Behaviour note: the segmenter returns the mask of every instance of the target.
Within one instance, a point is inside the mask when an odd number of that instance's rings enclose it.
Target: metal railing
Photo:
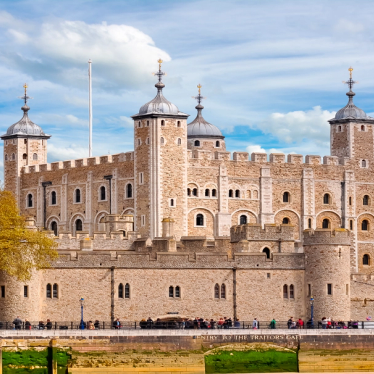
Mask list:
[[[148,329],[253,329],[253,321],[247,321],[228,322],[221,325],[218,321],[208,322],[188,320],[189,321],[151,321],[153,322],[143,321],[138,322],[130,321],[120,321],[118,325],[116,321],[112,322],[108,321],[85,321],[83,325],[84,329],[100,330],[117,329],[125,330]],[[309,322],[303,322],[303,325],[292,326],[288,321],[277,321],[275,325],[268,321],[258,321],[258,329],[327,329],[374,329],[374,321],[347,321],[331,322],[331,324],[324,324],[320,321],[315,321],[313,326]],[[8,321],[4,322],[0,321],[0,330],[78,330],[82,329],[81,322],[74,321],[52,322],[31,322],[25,321],[21,323],[17,323]]]

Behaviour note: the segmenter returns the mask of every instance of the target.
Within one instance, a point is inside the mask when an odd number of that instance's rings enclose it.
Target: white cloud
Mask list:
[[[362,23],[356,22],[351,21],[346,19],[340,19],[334,27],[334,30],[340,33],[344,33],[344,34],[349,36],[349,34],[354,33],[359,33],[363,31],[364,31],[364,26]]]
[[[335,113],[326,110],[322,110],[320,106],[316,106],[312,110],[304,111],[296,111],[285,113],[273,113],[265,120],[253,126],[266,134],[271,134],[276,137],[279,141],[287,143],[300,143],[304,140],[313,140],[317,143],[329,142],[329,126],[328,120],[334,117]]]
[[[253,145],[248,145],[246,148],[246,150],[250,155],[255,152],[260,153],[266,153],[266,150],[264,149],[259,145],[255,145],[251,144]]]
[[[58,147],[51,143],[51,144],[48,145],[48,157],[51,158],[52,162],[56,160],[69,160],[82,158],[87,157],[87,149],[75,144],[63,147]]]
[[[54,79],[61,79],[74,85],[86,82],[88,75],[82,72],[87,69],[87,60],[92,58],[93,85],[97,87],[128,88],[152,80],[150,72],[155,69],[157,59],[161,58],[166,61],[170,61],[170,56],[164,51],[157,47],[151,37],[134,27],[122,24],[108,24],[104,22],[96,24],[89,24],[82,21],[73,21],[55,20],[55,22],[45,22],[41,26],[27,33],[20,32],[13,29],[8,30],[9,35],[12,36],[14,44],[23,44],[27,41],[28,47],[32,47],[33,53],[42,57],[39,69],[43,67],[56,75]],[[30,58],[26,50],[22,55],[22,59],[27,62]],[[19,56],[13,56],[19,60]]]

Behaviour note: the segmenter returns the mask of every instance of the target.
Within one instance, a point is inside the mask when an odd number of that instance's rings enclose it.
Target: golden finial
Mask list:
[[[159,63],[159,69],[161,69],[161,65],[163,62],[162,58],[161,60],[160,58],[157,62]]]
[[[25,92],[25,96],[27,93],[27,89],[28,87],[26,83],[25,82],[24,87],[23,85]]]
[[[352,74],[353,68],[351,67],[348,69],[350,73],[350,78],[352,78]]]
[[[198,84],[197,86],[199,94],[200,96],[201,92],[201,88],[202,88],[201,84]]]

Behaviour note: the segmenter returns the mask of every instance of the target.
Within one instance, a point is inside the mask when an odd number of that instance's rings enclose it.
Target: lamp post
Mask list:
[[[314,326],[314,298],[312,297],[310,298],[311,312],[311,327],[313,330]]]
[[[81,330],[85,329],[83,316],[84,304],[84,299],[82,296],[80,300],[81,308],[81,317],[80,328]]]

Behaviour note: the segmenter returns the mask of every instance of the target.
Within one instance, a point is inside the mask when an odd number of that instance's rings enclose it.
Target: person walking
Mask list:
[[[46,326],[47,330],[51,330],[52,328],[52,323],[49,318],[48,320],[47,318],[47,321]]]
[[[254,329],[258,329],[258,323],[257,318],[254,318],[252,325],[253,330]]]
[[[324,317],[322,319],[322,329],[326,329],[327,327],[327,319],[328,318]]]
[[[300,317],[297,322],[297,326],[299,329],[303,329],[304,327],[304,322]]]
[[[291,316],[287,322],[288,329],[291,329],[293,320],[293,316],[292,318]]]
[[[25,322],[25,329],[27,330],[31,330],[31,324],[26,317]]]
[[[274,317],[270,323],[270,328],[272,329],[276,329],[276,319],[275,321]]]
[[[13,323],[15,327],[16,330],[21,330],[22,325],[22,321],[18,315],[14,320]]]

